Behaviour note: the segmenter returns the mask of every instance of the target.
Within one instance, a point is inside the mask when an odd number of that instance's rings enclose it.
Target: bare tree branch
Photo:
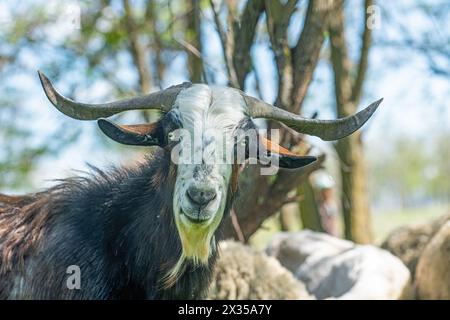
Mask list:
[[[234,209],[231,209],[230,215],[231,217],[232,224],[234,228],[235,234],[236,232],[237,237],[241,243],[246,243],[245,238],[240,227],[239,222]]]
[[[352,80],[350,74],[350,62],[348,55],[344,29],[344,18],[343,1],[339,0],[339,5],[333,12],[333,17],[331,21],[329,30],[330,34],[331,60],[334,73],[334,80],[338,117],[343,117],[352,114],[356,107],[351,103],[352,89]]]
[[[238,88],[243,89],[246,77],[251,69],[251,62],[250,51],[256,32],[256,27],[259,19],[264,9],[264,0],[248,0],[242,13],[239,18],[237,10],[237,1],[226,1],[228,13],[227,18],[227,30],[225,31],[220,20],[219,13],[214,4],[214,0],[210,0],[211,8],[214,15],[214,19],[222,44],[223,52],[228,74],[229,85]]]
[[[206,60],[205,59],[202,54],[199,50],[189,43],[188,43],[182,39],[179,39],[175,38],[174,40],[181,45],[184,49],[197,57],[202,60],[202,65],[204,66],[208,66],[208,68],[212,69],[216,73],[220,73],[224,74],[222,70],[218,68],[211,63]],[[203,74],[203,76],[205,78],[204,82],[205,80],[208,84],[207,79],[207,78],[205,74]],[[205,71],[204,67],[202,71]]]
[[[157,15],[154,1],[148,1],[145,15],[146,19],[146,23],[151,31],[152,36],[153,40],[152,47],[155,53],[156,75],[155,75],[157,86],[161,89],[162,84],[162,80],[164,73],[165,69],[165,65],[162,58],[162,51],[164,46],[161,40],[161,37],[157,29],[157,25],[156,24],[157,20],[156,15]]]
[[[276,212],[285,204],[286,194],[304,181],[309,175],[311,173],[321,167],[325,158],[323,154],[315,163],[307,167],[303,170],[299,170],[293,176],[292,171],[282,171],[278,173],[278,177],[273,184],[264,188],[265,192],[259,195],[259,199],[268,199],[268,201],[262,201],[253,205],[253,207],[247,211],[245,215],[239,215],[239,220],[241,229],[244,236],[247,241],[252,234],[260,227],[264,220]],[[234,233],[232,229],[230,233],[225,232],[228,236]]]
[[[128,33],[129,34],[130,48],[133,60],[138,72],[141,93],[148,93],[151,89],[151,74],[149,65],[147,61],[145,48],[141,44],[139,40],[139,33],[133,16],[131,7],[128,0],[123,0],[123,4],[125,11],[125,26]]]
[[[213,0],[210,0],[211,9],[212,9],[217,30],[221,41],[224,58],[227,71],[229,84],[234,87],[239,87],[239,84],[236,71],[234,65],[233,61],[234,43],[233,30],[229,27],[227,32],[225,32],[224,28],[220,20],[219,11],[216,10]],[[227,16],[230,17],[230,15]]]
[[[192,81],[198,83],[202,81],[202,77],[204,73],[203,61],[201,58],[202,45],[201,40],[200,15],[200,0],[190,0],[188,3],[189,7],[188,8],[189,13],[187,17],[186,40],[187,43],[199,53],[194,55],[193,50],[188,50],[188,61],[190,76]]]
[[[274,53],[276,63],[278,80],[278,87],[277,96],[274,104],[286,110],[291,110],[293,105],[292,99],[293,83],[293,71],[291,51],[288,44],[288,36],[287,32],[291,17],[294,12],[297,0],[290,0],[283,4],[279,1],[266,0],[265,6],[267,27],[272,50]],[[289,143],[290,137],[287,130],[282,130],[281,139],[283,144]],[[267,124],[271,128],[280,128],[280,124],[272,121]]]
[[[216,29],[219,35],[219,39],[220,38],[223,50],[225,49],[226,43],[226,36],[225,31],[219,17],[219,11],[217,11],[215,7],[214,0],[210,0],[210,6],[213,13],[215,25],[216,25]]]
[[[356,78],[353,86],[351,99],[356,106],[359,102],[362,91],[362,89],[366,74],[368,66],[368,61],[369,49],[371,45],[372,37],[372,31],[367,22],[369,18],[369,14],[368,9],[374,2],[373,0],[365,0],[364,9],[364,15],[363,28],[362,41],[358,66]]]
[[[267,27],[270,39],[272,49],[274,53],[277,67],[278,81],[278,92],[275,104],[280,107],[288,110],[292,103],[291,99],[293,84],[293,76],[291,51],[288,45],[287,31],[291,17],[295,9],[296,0],[288,0],[285,5],[278,1],[265,0],[266,10],[266,15]]]
[[[335,1],[309,1],[304,27],[297,43],[292,51],[294,74],[293,105],[290,111],[298,113],[306,96],[309,85],[312,79],[315,68],[319,59],[319,55],[325,38],[325,33],[327,25],[327,21],[332,8],[335,6]]]
[[[243,89],[244,85],[245,79],[251,68],[251,64],[250,49],[253,44],[259,18],[264,10],[264,0],[248,0],[239,20],[235,20],[232,27],[234,35],[234,42],[233,63],[236,71],[239,87]]]

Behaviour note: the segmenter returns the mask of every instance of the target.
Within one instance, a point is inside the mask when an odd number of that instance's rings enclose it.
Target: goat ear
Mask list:
[[[96,122],[104,134],[113,140],[122,144],[130,145],[147,146],[161,145],[162,141],[158,123],[143,124],[133,125],[119,125],[112,122],[106,119],[100,119]]]
[[[260,136],[259,139],[260,143],[260,147],[264,148],[264,152],[270,152],[271,155],[278,158],[280,168],[292,169],[301,168],[314,162],[318,159],[313,156],[301,156],[292,152],[281,146],[262,136]]]

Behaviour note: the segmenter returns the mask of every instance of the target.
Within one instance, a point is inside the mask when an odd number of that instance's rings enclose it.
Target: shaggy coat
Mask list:
[[[189,261],[177,282],[167,289],[160,281],[175,264],[182,250],[172,211],[173,186],[177,168],[171,164],[169,150],[159,149],[140,166],[105,173],[97,169],[95,174],[89,177],[62,180],[58,185],[42,193],[21,197],[0,196],[0,299],[192,299],[204,297],[210,281],[212,267],[216,258],[216,244],[213,242],[213,252],[208,265],[193,266]],[[81,273],[81,289],[67,289],[67,268],[72,265],[80,266]],[[228,212],[235,189],[229,188],[226,213]]]

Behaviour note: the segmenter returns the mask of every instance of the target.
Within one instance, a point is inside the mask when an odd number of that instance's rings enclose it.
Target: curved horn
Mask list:
[[[247,104],[249,111],[249,115],[254,118],[261,118],[272,119],[280,122],[300,133],[317,136],[326,141],[340,139],[349,135],[361,127],[373,114],[383,99],[379,99],[368,106],[368,107],[353,115],[335,120],[326,120],[308,119],[271,105],[253,97],[248,96],[244,94],[244,98]]]
[[[144,96],[122,100],[101,104],[91,104],[79,103],[65,97],[57,92],[50,81],[42,72],[38,71],[41,83],[48,99],[58,110],[70,117],[81,120],[94,120],[104,117],[108,117],[121,112],[129,110],[150,109],[157,109],[166,112],[170,110],[174,103],[177,96],[180,91],[191,86],[191,83],[186,82],[179,85],[170,87],[164,90],[149,94]]]

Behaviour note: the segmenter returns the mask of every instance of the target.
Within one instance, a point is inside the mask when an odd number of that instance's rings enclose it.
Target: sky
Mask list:
[[[363,128],[366,150],[369,155],[381,153],[388,143],[397,137],[414,136],[421,140],[434,139],[431,133],[440,128],[450,127],[450,112],[448,105],[450,90],[448,79],[431,74],[424,59],[412,51],[386,48],[382,46],[375,46],[370,54],[370,67],[363,97],[361,101],[361,108],[382,97],[384,101],[374,116]],[[18,73],[9,79],[10,85],[26,88],[26,97],[22,106],[29,114],[33,115],[33,130],[38,140],[40,135],[45,136],[55,124],[63,120],[69,125],[78,125],[82,133],[81,138],[71,147],[56,157],[49,157],[40,163],[39,168],[33,176],[33,190],[44,188],[52,184],[52,179],[73,175],[73,169],[86,170],[88,163],[102,167],[112,164],[125,163],[132,160],[143,149],[128,147],[120,148],[118,153],[114,142],[108,142],[105,148],[99,148],[98,139],[92,139],[98,131],[95,122],[84,122],[75,124],[76,120],[68,119],[54,109],[43,93],[36,73]],[[319,109],[319,117],[326,119],[334,118],[333,103],[334,105],[331,67],[326,60],[322,59],[315,72],[314,79],[303,109],[303,116],[309,116]],[[275,71],[272,54],[263,39],[259,39],[251,51],[258,69],[258,75],[262,80],[262,98],[270,103],[274,100],[276,84]],[[212,23],[206,23],[202,26],[207,44],[205,48],[205,59],[210,67],[218,71],[218,81],[225,83],[225,79],[220,42]],[[55,24],[46,31],[48,38],[48,52],[42,53],[49,59],[63,38],[76,35],[78,31],[65,17],[55,18]],[[89,102],[103,102],[95,99],[105,96],[109,92],[110,86],[107,81],[97,81],[93,87],[83,87],[75,91],[78,100]],[[186,55],[178,55],[174,60],[168,71],[164,83],[164,87],[187,80],[186,72],[181,72],[185,63]],[[423,17],[407,10],[402,10],[402,6],[408,7],[411,2],[398,0],[396,15],[401,15],[402,23],[415,29],[419,29],[428,23]],[[37,70],[43,66],[43,57],[24,51],[22,60],[27,70]],[[394,28],[381,15],[380,29],[374,30],[375,41],[382,40],[384,36],[395,34]],[[12,2],[0,1],[0,23],[8,23],[14,16],[8,13],[12,8]],[[303,22],[304,7],[301,7],[296,20],[290,27],[291,42],[295,41]],[[128,70],[129,58],[123,57],[123,67],[117,71],[121,78],[135,81],[135,75]],[[348,37],[350,55],[357,53],[357,30],[350,28]],[[315,138],[309,138],[319,149],[331,151],[330,145]],[[57,87],[62,93],[67,92],[68,87],[62,80]],[[45,1],[46,6],[54,6],[55,0]],[[70,70],[69,76],[77,77],[77,70]],[[247,81],[250,85],[255,78],[251,75]],[[356,14],[350,18],[358,20],[362,18]],[[23,190],[1,190],[19,192]],[[359,26],[360,22],[350,25]],[[107,28],[107,24],[99,27]],[[206,17],[211,13],[205,12]]]

